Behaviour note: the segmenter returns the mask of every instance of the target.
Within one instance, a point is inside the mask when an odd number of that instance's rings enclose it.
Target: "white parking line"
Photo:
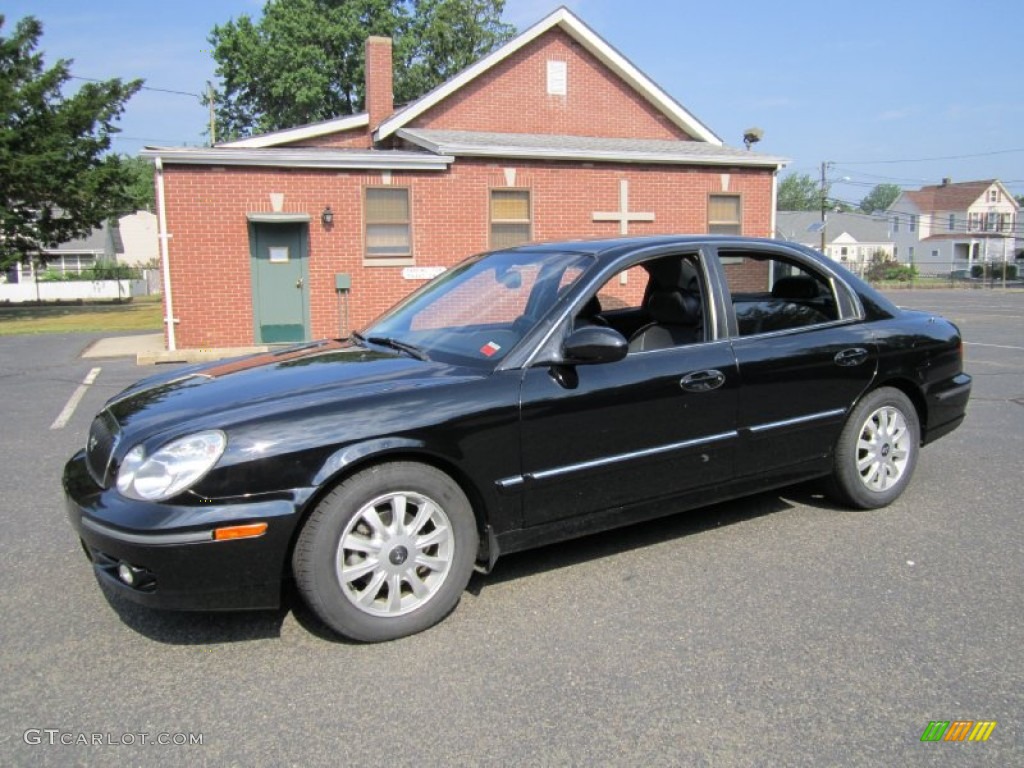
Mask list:
[[[96,367],[91,369],[81,384],[76,389],[71,396],[63,409],[50,427],[51,431],[64,428],[80,402],[86,393],[89,386],[93,384],[101,371],[101,367]]]
[[[1004,345],[973,342],[964,342],[965,345],[970,346],[974,346],[1004,349],[1024,351],[1024,347],[1018,346]]]

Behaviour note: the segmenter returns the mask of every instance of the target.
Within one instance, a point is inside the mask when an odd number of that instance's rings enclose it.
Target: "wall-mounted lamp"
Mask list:
[[[333,221],[333,213],[330,206],[328,204],[324,209],[321,215],[321,221],[324,226],[330,226]]]

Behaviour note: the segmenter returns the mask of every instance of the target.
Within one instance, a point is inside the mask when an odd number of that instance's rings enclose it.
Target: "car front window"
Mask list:
[[[554,305],[568,287],[578,279],[594,261],[591,255],[579,252],[517,249],[475,256],[450,269],[407,298],[358,335],[365,340],[387,340],[413,346],[427,358],[459,364],[490,366],[504,357]]]

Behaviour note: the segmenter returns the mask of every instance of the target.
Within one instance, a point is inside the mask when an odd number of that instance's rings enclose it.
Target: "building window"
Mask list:
[[[939,250],[935,249],[934,248],[931,252],[931,256],[934,260],[938,258],[940,254]]]
[[[713,234],[740,235],[742,231],[741,218],[741,201],[738,195],[714,195],[709,195],[708,218],[708,233]]]
[[[988,192],[988,202],[999,202],[999,191],[996,189],[990,189]]]
[[[915,252],[915,247],[911,245],[908,249],[908,257],[911,264],[914,262]]]
[[[1008,232],[1010,229],[1011,214],[1007,213],[999,213],[999,232]]]
[[[919,216],[911,214],[909,218],[909,222],[908,231],[911,232],[915,232],[917,227],[918,217]]]
[[[407,257],[411,255],[411,226],[409,192],[407,188],[367,188],[365,203],[366,225],[366,256],[371,257]]]
[[[96,256],[89,254],[55,254],[51,255],[44,255],[43,271],[58,272],[62,275],[76,274],[80,275],[85,271],[95,268]]]
[[[998,214],[994,212],[989,212],[986,216],[984,227],[984,231],[996,231],[997,227],[997,222]]]
[[[980,212],[969,212],[968,231],[976,231],[980,229]]]
[[[899,216],[894,214],[892,221],[892,229],[893,233],[899,233]]]
[[[531,240],[531,224],[530,191],[524,190],[495,189],[490,192],[490,239],[492,248],[504,248],[516,246]]]
[[[948,225],[947,227],[950,232],[955,231],[956,219],[955,214],[949,214],[948,221]]]

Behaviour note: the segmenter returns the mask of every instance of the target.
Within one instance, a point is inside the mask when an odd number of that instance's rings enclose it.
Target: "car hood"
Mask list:
[[[172,429],[181,433],[200,428],[223,428],[245,421],[308,408],[322,408],[389,392],[442,385],[485,375],[482,371],[411,358],[401,353],[369,350],[349,342],[331,341],[185,368],[139,381],[106,404],[127,438],[146,439]]]

